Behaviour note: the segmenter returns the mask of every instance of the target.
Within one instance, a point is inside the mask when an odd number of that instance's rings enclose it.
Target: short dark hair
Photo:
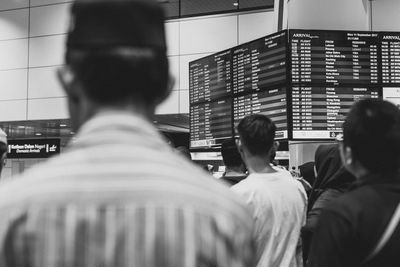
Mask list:
[[[344,145],[352,149],[353,157],[372,173],[381,173],[394,171],[398,169],[400,165],[400,110],[394,104],[378,99],[365,99],[355,103],[351,109],[343,125],[344,135]]]
[[[163,99],[167,95],[168,89],[168,79],[169,75],[168,60],[164,49],[160,49],[125,47],[107,47],[109,48],[77,49],[69,49],[66,54],[66,62],[74,71],[78,79],[83,85],[86,95],[92,100],[97,103],[104,104],[114,104],[122,101],[133,100],[143,101],[147,104],[152,104]]]
[[[243,163],[241,156],[237,148],[236,144],[235,139],[232,138],[223,142],[221,146],[221,153],[224,164],[227,167],[240,167]]]
[[[264,115],[259,114],[255,114],[246,117],[241,120],[237,128],[242,142],[251,154],[259,156],[266,155],[270,151],[273,145],[275,136],[276,126],[269,118]]]

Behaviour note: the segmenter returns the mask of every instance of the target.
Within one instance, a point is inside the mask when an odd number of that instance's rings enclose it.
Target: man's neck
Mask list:
[[[227,167],[225,172],[225,176],[242,176],[246,174],[240,169],[242,168],[235,168]]]
[[[86,122],[92,118],[103,114],[107,114],[120,113],[131,114],[146,120],[150,121],[153,117],[154,111],[151,107],[147,107],[143,105],[139,105],[127,104],[121,103],[121,105],[99,105],[92,103],[90,103],[81,116],[78,120],[78,129]]]
[[[251,156],[246,159],[246,165],[250,173],[274,173],[277,171],[273,169],[268,159],[269,156],[263,157]]]

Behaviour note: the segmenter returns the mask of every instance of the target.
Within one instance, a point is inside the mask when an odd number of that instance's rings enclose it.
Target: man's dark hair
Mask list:
[[[263,156],[267,154],[271,149],[273,145],[275,136],[276,127],[274,123],[267,117],[263,115],[259,114],[255,114],[244,118],[241,120],[238,126],[238,131],[242,142],[251,154],[258,156]]]
[[[394,104],[378,99],[366,99],[361,100],[354,104],[347,117],[343,125],[344,133],[344,145],[352,149],[353,157],[372,173],[382,173],[396,171],[400,166],[400,110]]]
[[[83,85],[86,95],[95,102],[101,104],[115,104],[124,101],[132,100],[142,102],[146,104],[155,104],[167,95],[169,74],[168,61],[165,51],[161,49],[125,47],[115,47],[103,49],[69,49],[66,55],[66,62],[73,70],[78,79]]]
[[[242,159],[236,145],[235,139],[232,138],[223,142],[221,148],[221,153],[224,164],[227,167],[240,167],[243,163]]]

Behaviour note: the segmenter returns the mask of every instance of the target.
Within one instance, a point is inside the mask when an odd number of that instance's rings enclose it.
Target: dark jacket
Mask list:
[[[381,267],[400,266],[400,227],[398,227],[389,242],[378,255],[369,262],[363,265],[361,264],[365,258],[369,255],[381,237],[389,222],[396,208],[400,201],[400,173],[389,175],[372,175],[364,177],[360,182],[356,183],[350,192],[346,193],[332,201],[323,211],[318,223],[313,239],[309,256],[308,266],[313,267],[341,267],[372,266]]]
[[[317,148],[315,159],[315,165],[317,172],[317,177],[314,183],[309,200],[307,219],[306,224],[302,230],[303,260],[305,262],[307,261],[310,247],[315,229],[321,213],[330,202],[348,190],[349,186],[355,181],[355,177],[348,172],[342,165],[339,152],[337,145],[323,145]]]
[[[313,189],[308,202],[308,211],[310,211],[319,197],[325,190],[330,189],[336,189],[340,191],[346,191],[349,186],[355,181],[355,177],[345,170],[341,161],[339,150],[337,144],[333,144],[331,145],[322,145],[318,147],[315,156],[315,167],[317,172],[317,176],[313,185]]]

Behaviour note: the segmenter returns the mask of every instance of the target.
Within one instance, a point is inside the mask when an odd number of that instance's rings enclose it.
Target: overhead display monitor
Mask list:
[[[382,50],[381,54],[382,60],[381,59],[382,65],[382,82],[384,86],[389,84],[396,85],[400,85],[400,33],[381,33],[381,50]]]
[[[233,89],[234,94],[245,92],[257,91],[266,89],[278,84],[286,84],[287,80],[287,52],[287,32],[283,31],[239,46],[232,49],[233,67],[232,69]]]
[[[323,31],[311,30],[290,30],[290,43],[291,57],[292,79],[292,84],[326,84],[335,86],[346,85],[351,86],[355,84],[365,86],[379,84],[378,62],[379,34],[372,32]]]
[[[365,98],[380,98],[381,88],[355,87],[329,87],[307,86],[292,86],[292,115],[293,139],[334,139],[336,135],[342,132],[342,125],[351,107],[355,101]]]
[[[277,128],[276,135],[276,139],[286,139],[288,136],[287,111],[287,91],[285,87],[280,87],[278,88],[272,89],[260,92],[255,92],[235,97],[233,100],[234,124],[236,128],[241,119],[246,116],[259,113],[267,116],[275,123]]]
[[[189,71],[190,103],[197,103],[205,101],[213,101],[222,97],[231,96],[231,70],[232,66],[230,49],[195,61],[189,63]]]
[[[231,97],[213,102],[206,102],[198,104],[194,104],[190,106],[190,148],[207,148],[218,147],[225,140],[232,137],[232,102]]]
[[[362,98],[377,98],[382,97],[400,106],[400,33],[392,32],[330,31],[317,30],[287,30],[270,35],[194,61],[189,64],[191,140],[191,148],[217,148],[223,140],[234,136],[237,124],[245,116],[257,113],[266,115],[272,119],[277,126],[276,138],[292,140],[333,140],[342,130],[342,124],[353,103]]]

